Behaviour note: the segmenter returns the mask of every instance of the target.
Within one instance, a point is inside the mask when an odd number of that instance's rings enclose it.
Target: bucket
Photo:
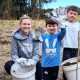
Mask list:
[[[77,64],[70,65],[68,66],[64,66],[64,64],[68,62],[71,63],[77,62],[77,57],[72,58],[68,59],[61,63],[62,69],[64,72],[67,79],[68,80],[76,80],[76,72]],[[78,80],[80,80],[80,61],[78,64]]]
[[[35,75],[36,69],[35,65],[31,65],[29,66],[23,67],[18,63],[14,63],[11,68],[11,70],[12,80],[35,80]]]

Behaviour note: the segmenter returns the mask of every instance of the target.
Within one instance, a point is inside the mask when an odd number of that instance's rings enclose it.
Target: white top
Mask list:
[[[77,23],[71,23],[67,21],[65,23],[66,27],[67,25],[66,29],[66,33],[63,39],[63,48],[78,48],[78,31],[80,31],[79,28],[80,30],[80,23],[76,22]]]

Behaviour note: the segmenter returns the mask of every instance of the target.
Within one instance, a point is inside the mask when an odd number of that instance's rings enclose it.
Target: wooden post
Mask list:
[[[79,39],[80,35],[79,34],[79,30],[78,33],[78,48],[77,59],[77,63],[76,74],[76,80],[78,80],[78,66],[79,54]]]

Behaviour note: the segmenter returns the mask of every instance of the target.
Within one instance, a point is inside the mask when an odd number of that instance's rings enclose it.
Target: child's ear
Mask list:
[[[67,11],[67,15],[68,17],[68,13]]]
[[[58,25],[57,28],[58,30]]]
[[[46,24],[45,27],[46,28],[47,28]]]

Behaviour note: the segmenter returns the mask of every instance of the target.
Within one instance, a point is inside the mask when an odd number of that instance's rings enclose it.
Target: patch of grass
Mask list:
[[[76,20],[77,21],[79,21],[80,23],[80,14]]]
[[[5,41],[5,38],[0,38],[0,41]]]
[[[32,20],[33,29],[34,28],[40,26],[45,27],[45,20]]]
[[[19,25],[19,20],[0,20],[0,25],[3,26],[11,28],[18,28],[19,27],[18,23]],[[45,20],[32,20],[32,24],[33,28],[40,26],[43,26],[44,28],[45,24]]]
[[[19,20],[0,20],[0,26],[12,28],[10,27],[18,27]]]
[[[3,44],[7,44],[11,42],[9,41],[4,38],[0,38],[0,43]]]

